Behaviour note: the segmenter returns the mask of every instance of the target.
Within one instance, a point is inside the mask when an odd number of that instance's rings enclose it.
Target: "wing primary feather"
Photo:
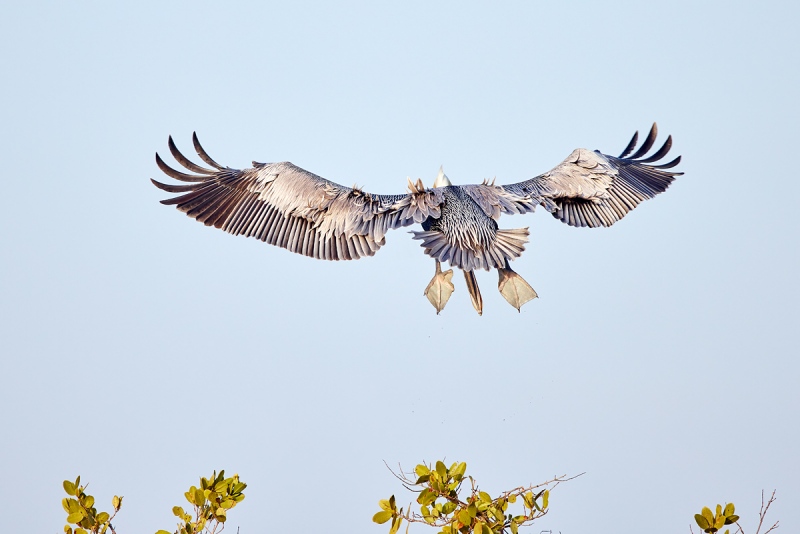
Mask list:
[[[680,163],[682,156],[678,156],[678,157],[668,163],[656,166],[653,166],[653,168],[658,169],[668,169],[672,168],[676,166]],[[682,173],[673,173],[676,175],[681,175],[684,173],[680,172]]]
[[[253,195],[248,195],[237,207],[236,211],[232,215],[225,223],[224,230],[234,235],[240,235],[242,227],[246,224],[254,205],[258,203],[257,196]]]
[[[183,173],[171,168],[163,161],[158,153],[156,153],[156,162],[159,168],[166,174],[171,177],[180,181],[189,182],[202,182],[207,180],[208,176],[196,176]]]
[[[171,136],[169,136],[168,141],[169,149],[176,161],[178,161],[184,168],[197,173],[210,175],[215,173],[215,171],[204,168],[192,162],[181,153],[177,148]]]
[[[161,200],[160,203],[166,205],[175,205],[180,209],[181,204],[200,197],[214,188],[210,185],[202,184],[199,189],[193,191],[179,196]]]
[[[203,161],[212,166],[220,170],[225,170],[225,168],[214,161],[206,152],[200,144],[197,135],[194,131],[192,138],[194,147],[198,155]]]
[[[236,207],[242,192],[237,192],[230,193],[227,198],[223,198],[214,208],[213,210],[203,215],[203,219],[202,222],[208,226],[220,227],[224,221]]]
[[[672,144],[672,136],[670,135],[667,139],[663,146],[655,153],[649,157],[645,159],[639,161],[639,163],[649,163],[658,161],[662,158],[668,153],[671,148]]]
[[[657,126],[654,122],[647,137],[639,149],[632,155],[627,159],[636,159],[646,154],[650,149],[653,145],[657,136]]]
[[[212,202],[214,202],[225,195],[226,191],[221,188],[209,188],[185,195],[185,199],[177,205],[177,209],[187,214],[187,216],[194,218],[196,213],[202,210],[203,207]]]
[[[193,191],[199,186],[195,185],[177,185],[165,184],[157,181],[151,178],[151,182],[157,187],[162,190],[172,193],[181,193]]]
[[[197,202],[193,203],[191,209],[186,211],[187,215],[199,221],[204,223],[206,215],[213,213],[219,206],[227,201],[230,194],[226,191],[214,191],[213,193],[205,197],[199,197]]]
[[[629,154],[635,147],[638,142],[638,129],[633,135],[630,141],[626,147],[620,155],[619,158],[623,158]]]

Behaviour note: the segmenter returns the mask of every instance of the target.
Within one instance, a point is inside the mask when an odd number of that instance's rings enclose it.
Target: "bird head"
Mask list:
[[[433,184],[433,188],[449,186],[452,185],[450,181],[443,171],[443,167],[440,167],[438,174]]]

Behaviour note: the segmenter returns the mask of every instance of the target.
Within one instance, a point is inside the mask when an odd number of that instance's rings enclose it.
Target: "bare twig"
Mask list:
[[[761,498],[761,506],[759,512],[759,521],[756,534],[761,534],[761,530],[764,525],[764,522],[769,509],[772,504],[776,499],[775,494],[776,490],[773,491],[769,499],[765,502],[764,492],[762,489]],[[733,534],[745,534],[743,527],[737,521],[736,523],[737,529]],[[773,525],[762,534],[767,534],[779,527],[779,521],[776,521]]]
[[[776,499],[775,495],[776,491],[774,489],[769,499],[765,505],[764,498],[764,492],[762,489],[762,501],[761,508],[759,514],[759,522],[756,534],[760,534],[760,532],[770,506],[774,503]],[[777,529],[779,526],[779,521],[776,521],[769,529],[764,532],[764,534],[767,534],[773,530]]]

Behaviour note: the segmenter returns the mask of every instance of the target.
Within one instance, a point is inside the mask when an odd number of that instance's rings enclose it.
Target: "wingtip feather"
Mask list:
[[[203,148],[200,143],[196,132],[193,132],[192,139],[195,150],[200,158],[209,165],[219,170],[225,170],[225,168],[212,159]]]

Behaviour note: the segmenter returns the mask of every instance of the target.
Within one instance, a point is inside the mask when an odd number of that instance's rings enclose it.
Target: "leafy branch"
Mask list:
[[[382,524],[391,520],[389,534],[396,534],[403,521],[409,523],[423,523],[439,529],[440,534],[501,534],[509,531],[513,534],[517,534],[519,527],[528,525],[548,513],[550,489],[577,477],[558,476],[539,484],[518,487],[501,493],[493,498],[489,493],[482,491],[471,476],[466,476],[466,462],[455,462],[449,468],[440,460],[434,464],[419,464],[412,473],[390,471],[407,490],[418,493],[416,501],[419,505],[419,512],[411,511],[411,504],[405,509],[397,509],[395,497],[379,501],[380,511],[373,516],[373,521]],[[518,503],[522,506],[517,514],[509,513],[509,506]],[[462,496],[462,488],[467,480],[469,489],[467,496]]]
[[[94,505],[96,499],[85,492],[86,486],[80,486],[80,475],[74,482],[67,480],[63,481],[63,487],[68,496],[62,500],[62,505],[67,514],[67,524],[64,528],[65,534],[105,534],[109,529],[112,534],[116,534],[111,522],[121,507],[122,497],[114,496],[112,500],[113,513],[103,512],[98,512]]]
[[[721,505],[716,505],[716,511],[712,512],[708,507],[704,507],[700,514],[695,514],[695,521],[700,528],[707,534],[713,534],[717,532],[724,526],[736,523],[737,529],[733,534],[746,534],[743,528],[739,523],[739,516],[735,514],[735,508],[733,503],[727,503],[724,507]],[[776,499],[774,490],[769,498],[765,503],[763,490],[762,489],[761,502],[761,507],[759,513],[759,522],[757,527],[756,534],[760,534],[769,509]],[[779,527],[779,522],[778,520],[762,534],[767,534]],[[724,534],[730,534],[730,530],[726,529]],[[694,532],[690,524],[690,532]]]
[[[228,511],[234,507],[245,498],[243,491],[247,485],[239,480],[238,474],[228,478],[224,478],[224,469],[217,474],[215,470],[211,478],[201,477],[200,487],[191,486],[189,490],[184,494],[186,499],[193,507],[192,513],[188,513],[180,506],[173,507],[173,514],[180,519],[175,534],[198,534],[204,532],[208,534],[218,534],[224,530]],[[160,530],[155,534],[171,534],[165,530]]]
[[[246,497],[243,492],[247,485],[239,480],[238,474],[225,479],[223,469],[218,475],[215,470],[211,478],[200,478],[200,487],[191,486],[185,497],[192,506],[189,514],[180,506],[173,507],[173,514],[180,519],[175,534],[219,534],[224,530],[228,512]],[[121,506],[123,497],[114,496],[112,500],[113,513],[98,512],[94,506],[95,498],[85,493],[86,486],[80,486],[80,476],[73,482],[65,479],[63,486],[68,496],[62,500],[62,505],[67,514],[67,524],[64,528],[65,534],[109,534],[117,534],[111,523]],[[160,530],[155,534],[172,534],[165,530]]]

